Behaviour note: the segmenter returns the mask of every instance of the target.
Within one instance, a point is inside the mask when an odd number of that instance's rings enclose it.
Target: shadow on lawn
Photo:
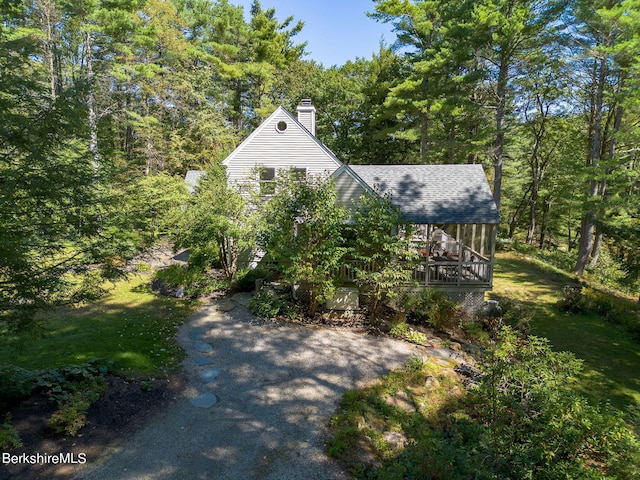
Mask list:
[[[538,264],[533,260],[511,254],[502,253],[497,256],[494,289],[490,296],[496,298],[503,296],[518,300],[526,307],[533,310],[532,333],[549,339],[555,350],[570,351],[584,361],[584,369],[575,390],[595,402],[609,401],[616,407],[622,409],[629,405],[640,405],[640,379],[637,374],[640,369],[640,350],[637,343],[623,329],[608,322],[594,312],[572,313],[563,312],[556,305],[562,297],[562,286],[578,282],[575,277]]]

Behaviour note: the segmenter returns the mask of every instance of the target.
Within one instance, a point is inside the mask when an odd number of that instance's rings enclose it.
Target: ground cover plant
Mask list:
[[[605,406],[594,406],[568,388],[581,364],[571,353],[551,351],[547,341],[536,337],[522,337],[506,326],[499,334],[495,345],[486,351],[477,385],[466,390],[452,370],[414,359],[404,370],[393,372],[373,385],[361,390],[347,392],[336,415],[331,420],[333,435],[328,446],[328,454],[342,461],[356,478],[379,479],[423,478],[442,479],[481,479],[640,478],[640,441],[626,425],[620,412]]]

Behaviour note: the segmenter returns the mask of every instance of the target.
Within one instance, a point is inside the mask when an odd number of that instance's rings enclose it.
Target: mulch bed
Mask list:
[[[57,407],[43,395],[32,396],[11,411],[11,422],[17,429],[23,442],[23,447],[9,451],[10,455],[60,454],[74,454],[77,461],[79,453],[86,455],[86,465],[92,464],[109,449],[115,447],[156,414],[164,409],[184,390],[185,382],[181,376],[177,375],[145,382],[128,380],[110,374],[106,377],[109,387],[107,393],[88,410],[87,423],[75,437],[64,437],[53,432],[47,425],[47,421]],[[0,478],[25,480],[66,479],[78,472],[82,465],[59,465],[43,463],[34,465],[28,464],[0,465]]]

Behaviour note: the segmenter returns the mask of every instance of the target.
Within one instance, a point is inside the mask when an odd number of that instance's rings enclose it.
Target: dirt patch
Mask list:
[[[86,465],[94,463],[104,454],[117,446],[154,415],[164,410],[184,389],[185,382],[182,376],[177,375],[145,382],[124,379],[120,377],[109,375],[106,379],[108,383],[108,392],[89,409],[87,416],[87,425],[82,428],[76,437],[63,437],[55,433],[47,426],[47,422],[56,407],[45,395],[39,395],[29,398],[11,411],[11,422],[17,429],[23,442],[23,447],[9,451],[10,455],[61,454],[74,454],[73,458],[77,461],[86,456]],[[0,465],[0,478],[29,480],[70,478],[83,464],[61,465],[45,463],[33,465],[28,464]]]

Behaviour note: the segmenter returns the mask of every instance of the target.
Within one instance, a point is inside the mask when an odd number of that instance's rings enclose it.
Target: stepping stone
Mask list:
[[[213,351],[213,347],[211,344],[201,341],[195,341],[194,343],[194,347],[198,352],[203,353],[208,353],[212,351]]]
[[[200,339],[206,335],[209,329],[210,328],[203,326],[199,326],[201,327],[194,327],[188,334],[189,339],[193,341],[199,340]]]
[[[251,299],[253,295],[251,293],[245,292],[241,292],[234,294],[230,299],[244,306],[248,306],[249,302]]]
[[[206,392],[190,400],[190,402],[194,407],[203,408],[209,408],[217,403],[217,397],[212,393]]]
[[[225,300],[220,301],[217,306],[219,310],[223,311],[224,312],[228,312],[232,310],[236,307],[236,304],[232,301],[228,299],[223,299]]]
[[[211,368],[202,371],[199,375],[200,377],[203,381],[208,383],[214,381],[217,377],[219,375],[220,371],[219,369]]]
[[[455,351],[445,348],[430,348],[426,351],[432,356],[440,359],[447,360],[455,360],[458,355]]]
[[[196,365],[203,366],[213,364],[216,362],[214,360],[208,357],[204,357],[200,356],[201,357],[194,357],[193,360],[196,364]]]

